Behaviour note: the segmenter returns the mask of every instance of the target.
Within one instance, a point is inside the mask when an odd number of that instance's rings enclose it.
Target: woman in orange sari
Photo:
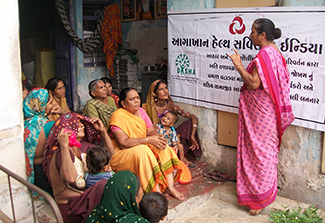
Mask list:
[[[144,110],[140,106],[140,98],[138,92],[132,88],[124,88],[120,94],[120,108],[112,114],[110,121],[110,129],[114,137],[112,141],[115,149],[115,153],[111,158],[110,163],[112,170],[116,172],[124,170],[128,170],[139,176],[143,190],[147,193],[153,191],[164,192],[167,188],[171,195],[178,199],[183,200],[184,196],[174,188],[174,169],[180,169],[180,163],[174,151],[168,146],[166,141],[162,136],[158,134],[150,119]]]

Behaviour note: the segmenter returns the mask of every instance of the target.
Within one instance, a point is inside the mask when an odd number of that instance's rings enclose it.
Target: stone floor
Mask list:
[[[194,161],[197,166],[190,169],[192,177],[192,181],[190,183],[186,184],[175,183],[176,189],[183,193],[185,197],[185,201],[180,201],[166,194],[169,204],[168,215],[162,223],[199,223],[203,222],[208,223],[212,222],[215,223],[252,223],[259,222],[264,223],[269,222],[269,213],[274,209],[283,209],[282,205],[289,208],[295,208],[299,202],[278,196],[272,204],[264,209],[258,216],[251,216],[247,214],[248,209],[237,204],[236,189],[236,183],[230,181],[226,182],[217,182],[209,178],[203,177],[203,173],[213,171],[210,165],[202,161]],[[50,222],[53,214],[48,213],[51,211],[45,209],[46,207],[42,209],[46,216],[38,216],[38,222]],[[320,214],[325,218],[325,211],[319,210]],[[301,207],[308,207],[308,204],[299,203]]]
[[[193,161],[198,165],[194,168],[191,168],[192,180],[190,183],[184,185],[178,183],[174,184],[176,188],[185,195],[185,201],[180,201],[170,196],[166,195],[169,201],[169,208],[167,217],[162,223],[196,223],[203,222],[238,223],[236,222],[245,223],[259,222],[263,223],[270,222],[268,219],[271,211],[275,209],[283,209],[282,205],[291,209],[297,206],[299,202],[279,196],[276,199],[271,205],[267,207],[257,216],[251,216],[247,214],[248,210],[246,207],[237,205],[236,187],[236,183],[231,181],[223,182],[217,182],[208,178],[203,177],[203,173],[213,171],[210,166],[210,165],[201,161]],[[325,212],[319,209],[319,214],[325,218]],[[307,204],[299,203],[302,208],[311,206]]]

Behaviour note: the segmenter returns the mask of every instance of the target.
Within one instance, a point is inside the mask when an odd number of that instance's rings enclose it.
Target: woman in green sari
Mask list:
[[[117,108],[114,100],[112,97],[108,97],[107,93],[107,89],[105,84],[102,80],[96,79],[92,81],[88,84],[89,94],[92,98],[93,99],[88,100],[85,105],[83,111],[83,115],[84,115],[90,118],[94,117],[99,118],[103,123],[107,130],[108,129],[109,123],[110,118],[113,112],[117,110]]]
[[[129,171],[121,171],[114,174],[107,182],[105,186],[101,201],[94,209],[90,214],[86,222],[86,223],[101,222],[126,222],[124,223],[144,222],[148,223],[148,221],[141,216],[138,206],[141,200],[143,195],[143,191],[140,185],[140,180],[136,175]]]

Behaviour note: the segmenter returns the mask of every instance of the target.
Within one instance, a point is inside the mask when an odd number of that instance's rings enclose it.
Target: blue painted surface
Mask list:
[[[284,3],[285,6],[323,6],[325,5],[325,1],[323,0],[285,0]]]
[[[196,1],[190,0],[168,0],[168,2],[167,6],[168,10],[186,10],[203,9],[214,8],[215,6],[215,0],[194,0]]]

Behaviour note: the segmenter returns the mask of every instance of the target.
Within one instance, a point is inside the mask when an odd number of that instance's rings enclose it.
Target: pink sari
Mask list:
[[[277,156],[281,143],[281,138],[285,130],[294,119],[291,107],[289,91],[289,72],[286,65],[285,60],[279,52],[270,45],[261,49],[257,56],[247,67],[247,71],[251,73],[254,67],[256,67],[262,83],[262,86],[254,90],[248,90],[244,84],[240,97],[240,101],[238,121],[237,169],[237,197],[239,205],[244,205],[255,210],[264,208],[273,202],[277,194],[277,166],[278,160]]]

